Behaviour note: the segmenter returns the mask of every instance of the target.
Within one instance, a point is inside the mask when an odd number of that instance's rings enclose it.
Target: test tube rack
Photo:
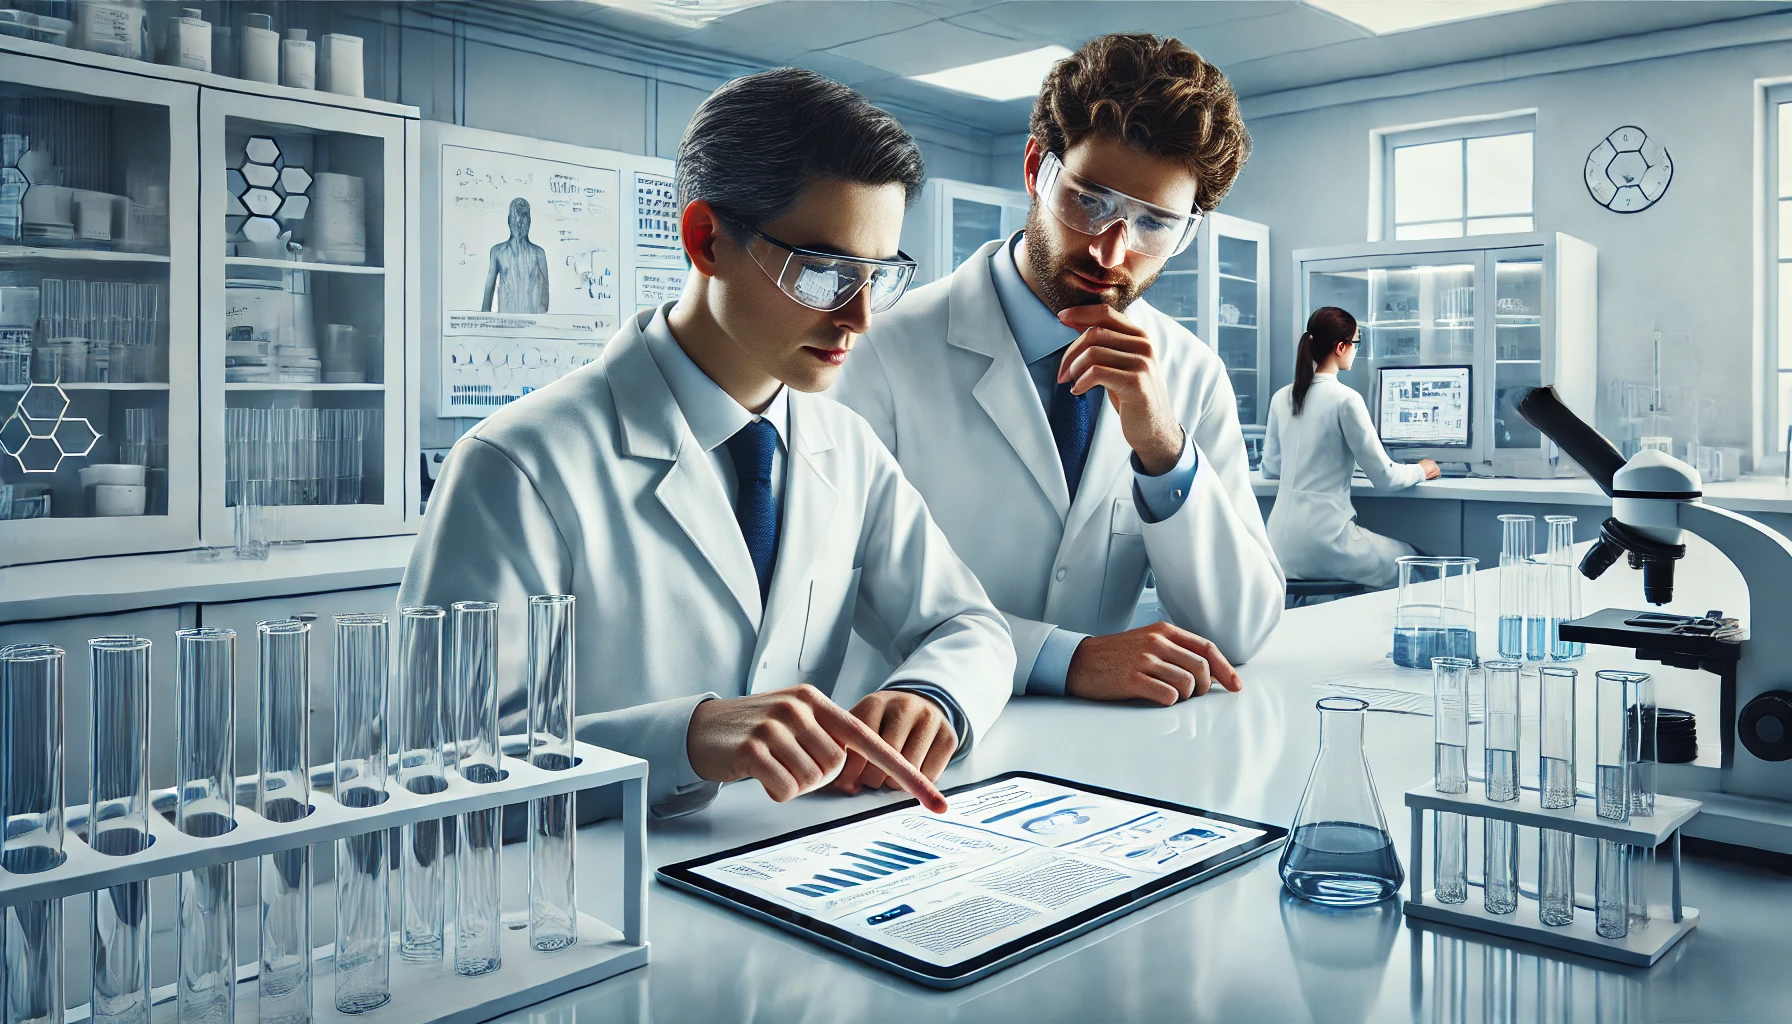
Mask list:
[[[468,782],[449,769],[446,790],[429,796],[410,793],[391,780],[385,802],[371,808],[350,808],[334,800],[327,787],[313,789],[311,814],[290,823],[272,822],[242,804],[242,793],[255,791],[256,776],[239,777],[236,828],[217,838],[195,838],[180,832],[163,812],[149,815],[153,844],[138,854],[109,857],[92,849],[70,829],[63,864],[43,872],[19,875],[0,869],[0,907],[71,896],[200,868],[242,861],[285,850],[453,815],[614,785],[623,787],[623,922],[620,930],[581,911],[578,943],[556,952],[538,952],[529,947],[527,930],[504,929],[500,970],[467,978],[453,972],[451,922],[444,960],[419,964],[400,958],[394,937],[391,961],[391,999],[378,1009],[357,1015],[335,1010],[329,944],[316,947],[313,968],[314,1018],[382,1024],[475,1024],[647,964],[649,949],[646,933],[646,761],[599,747],[575,742],[573,768],[550,772],[506,753],[501,781],[484,785]],[[237,1020],[256,1020],[256,969],[251,965],[238,972]],[[173,985],[154,991],[153,1019],[158,1022],[177,1018]],[[65,1019],[72,1024],[89,1018],[89,1006],[72,1008]],[[86,804],[67,809],[71,819],[86,818]],[[329,780],[329,765],[313,772],[314,780]]]
[[[1409,895],[1403,910],[1409,918],[1481,931],[1598,958],[1643,967],[1653,966],[1672,946],[1699,924],[1699,910],[1681,905],[1681,828],[1700,811],[1702,804],[1696,800],[1656,795],[1654,814],[1621,821],[1599,817],[1591,800],[1578,797],[1573,808],[1544,809],[1535,789],[1521,788],[1517,801],[1490,802],[1474,787],[1466,794],[1438,793],[1434,781],[1406,792],[1404,802],[1411,812]],[[1424,884],[1424,813],[1428,810],[1503,821],[1653,849],[1671,839],[1671,915],[1651,918],[1644,927],[1632,927],[1624,939],[1606,939],[1595,928],[1595,911],[1577,903],[1572,924],[1551,927],[1540,922],[1537,900],[1521,898],[1513,914],[1489,914],[1475,894],[1462,904],[1441,904]]]

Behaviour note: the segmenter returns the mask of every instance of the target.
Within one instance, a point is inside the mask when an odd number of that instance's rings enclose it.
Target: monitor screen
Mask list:
[[[1471,367],[1459,366],[1400,367],[1380,368],[1378,378],[1379,402],[1379,436],[1384,445],[1392,447],[1465,448],[1470,445],[1471,415]]]

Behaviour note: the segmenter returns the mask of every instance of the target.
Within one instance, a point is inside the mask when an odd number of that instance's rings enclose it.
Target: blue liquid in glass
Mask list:
[[[1549,656],[1550,638],[1554,635],[1550,622],[1543,617],[1530,617],[1525,620],[1525,650],[1524,655],[1527,660],[1538,661],[1546,660]]]
[[[1312,902],[1330,906],[1364,906],[1394,896],[1405,876],[1388,833],[1357,822],[1328,821],[1298,826],[1292,835],[1281,866],[1284,884],[1295,895]]]
[[[1524,632],[1522,616],[1500,616],[1499,623],[1498,651],[1501,657],[1507,659],[1522,659],[1524,652]]]
[[[1474,661],[1476,657],[1476,640],[1474,631],[1468,628],[1410,627],[1396,629],[1394,633],[1392,659],[1400,667],[1428,670],[1432,669],[1432,660],[1437,657],[1456,657]]]
[[[1559,626],[1565,619],[1556,618],[1550,620],[1549,633],[1551,640],[1551,660],[1560,661],[1578,660],[1584,657],[1585,645],[1581,642],[1566,641],[1559,638]]]

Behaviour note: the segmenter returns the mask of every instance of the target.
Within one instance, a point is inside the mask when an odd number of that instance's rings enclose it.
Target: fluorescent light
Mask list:
[[[588,0],[599,5],[628,11],[686,27],[696,28],[732,14],[770,2],[770,0]]]
[[[1376,34],[1381,35],[1541,6],[1554,0],[1304,0],[1310,5],[1333,14]]]
[[[952,68],[928,74],[908,76],[915,80],[992,100],[1005,101],[1036,95],[1045,76],[1055,63],[1070,55],[1071,51],[1061,46],[1052,45],[1022,53]]]

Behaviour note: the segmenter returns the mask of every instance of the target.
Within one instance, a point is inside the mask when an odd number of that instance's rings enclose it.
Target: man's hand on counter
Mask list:
[[[1213,642],[1165,621],[1107,636],[1091,636],[1081,641],[1072,657],[1065,687],[1069,695],[1095,701],[1113,701],[1140,698],[1165,706],[1206,693],[1216,681],[1226,689],[1237,693],[1243,686],[1237,673]]]

